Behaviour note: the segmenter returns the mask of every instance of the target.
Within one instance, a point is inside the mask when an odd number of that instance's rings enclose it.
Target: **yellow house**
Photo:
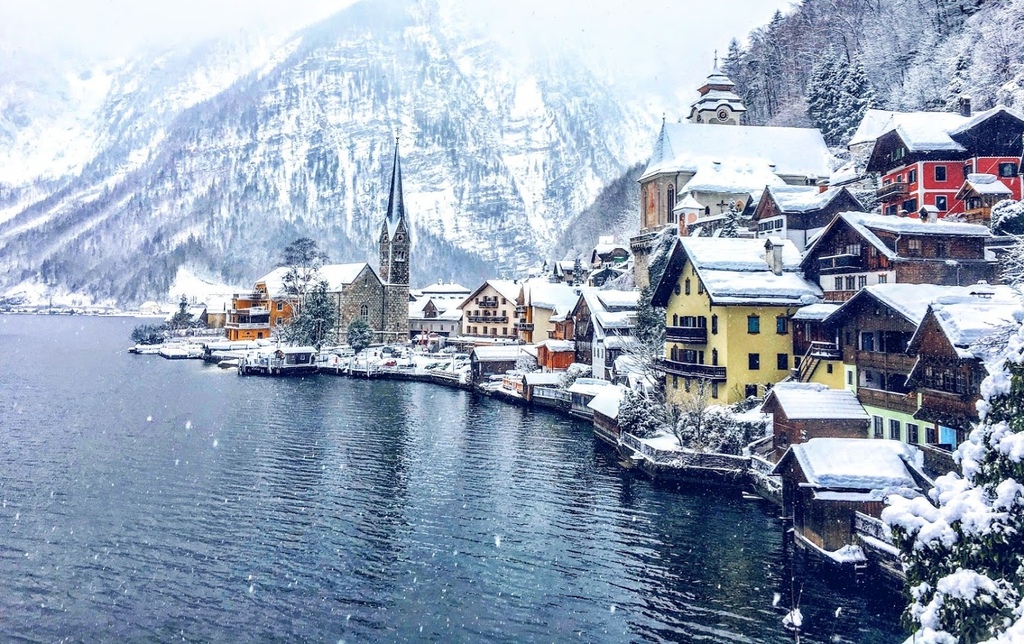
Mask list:
[[[772,385],[791,375],[794,363],[791,317],[803,306],[819,302],[822,295],[820,288],[805,279],[799,269],[801,256],[790,240],[690,237],[683,237],[673,246],[666,269],[653,294],[653,305],[666,309],[666,332],[665,355],[658,368],[665,374],[666,397],[669,402],[678,402],[698,379],[710,380],[712,398],[722,404],[730,404],[752,396],[763,396],[766,385]]]

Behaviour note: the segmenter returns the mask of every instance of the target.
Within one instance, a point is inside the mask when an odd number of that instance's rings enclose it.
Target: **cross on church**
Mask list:
[[[720,208],[720,212],[722,213],[726,212],[727,208],[731,205],[731,202],[726,202],[724,199],[717,204],[716,205]]]

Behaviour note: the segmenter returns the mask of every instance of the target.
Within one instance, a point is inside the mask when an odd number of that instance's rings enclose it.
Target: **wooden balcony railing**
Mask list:
[[[707,344],[707,327],[702,327],[666,326],[666,339],[670,341],[697,344]]]
[[[655,362],[655,368],[669,374],[693,378],[705,378],[713,380],[726,380],[726,367],[722,366],[713,366],[698,364],[680,362],[662,358]]]

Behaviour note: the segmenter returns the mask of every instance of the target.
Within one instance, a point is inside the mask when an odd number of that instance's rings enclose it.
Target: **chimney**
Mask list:
[[[971,97],[966,95],[961,95],[958,100],[958,106],[960,115],[966,117],[970,117],[972,113],[971,101]]]
[[[774,238],[768,238],[765,245],[766,255],[766,263],[775,275],[782,275],[783,271],[783,265],[782,254],[783,246],[782,241]]]

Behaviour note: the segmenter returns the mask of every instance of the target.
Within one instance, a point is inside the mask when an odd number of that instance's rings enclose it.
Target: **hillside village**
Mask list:
[[[395,148],[387,210],[379,232],[380,264],[312,265],[307,276],[321,281],[333,307],[333,332],[314,348],[366,376],[435,369],[453,371],[446,378],[522,404],[547,405],[593,421],[596,435],[652,476],[705,483],[733,482],[741,469],[761,493],[782,504],[798,543],[832,561],[860,568],[870,560],[901,576],[890,531],[880,520],[886,493],[918,498],[955,467],[952,453],[978,422],[983,380],[997,364],[999,341],[1022,321],[1020,284],[1004,272],[1008,257],[1020,257],[1021,243],[1007,232],[1020,216],[1023,115],[1002,106],[974,114],[966,98],[957,113],[866,110],[849,144],[853,162],[839,163],[817,129],[743,125],[744,106],[730,79],[715,66],[683,122],[663,123],[640,181],[639,232],[629,240],[603,236],[588,257],[547,263],[516,279],[492,279],[470,286],[440,282],[412,290],[408,267],[417,222],[403,200],[399,144]],[[208,325],[224,328],[230,343],[284,338],[302,298],[287,280],[294,267],[283,266],[256,280],[251,291],[234,294],[229,305],[206,307]],[[355,323],[368,327],[370,346],[354,357],[347,344]]]

